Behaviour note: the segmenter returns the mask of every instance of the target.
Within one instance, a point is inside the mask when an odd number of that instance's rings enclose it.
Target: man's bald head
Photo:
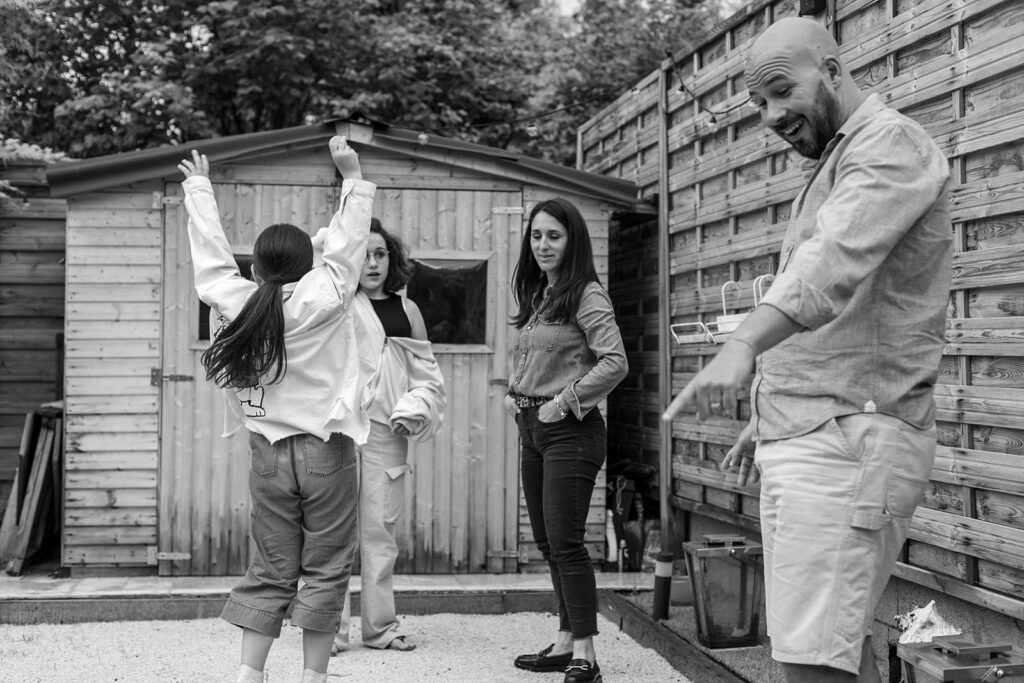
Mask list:
[[[811,19],[792,17],[786,17],[769,26],[755,41],[751,48],[746,61],[748,72],[766,57],[775,54],[785,54],[795,60],[809,64],[820,66],[827,56],[838,58],[840,49],[831,34],[823,25]]]
[[[765,125],[778,134],[804,156],[818,159],[842,125],[863,101],[864,96],[841,62],[837,43],[827,29],[816,21],[802,18],[785,18],[769,26],[754,42],[748,54],[744,76],[752,103],[757,106]]]

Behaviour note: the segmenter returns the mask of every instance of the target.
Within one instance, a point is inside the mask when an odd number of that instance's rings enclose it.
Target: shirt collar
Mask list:
[[[846,136],[853,133],[863,126],[885,107],[877,93],[871,93],[843,124],[827,146],[823,157],[831,153],[835,146]]]

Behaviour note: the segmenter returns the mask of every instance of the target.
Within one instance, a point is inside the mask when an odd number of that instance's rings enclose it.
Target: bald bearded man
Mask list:
[[[753,43],[746,62],[745,83],[765,125],[804,157],[805,186],[796,198],[781,249],[779,271],[768,293],[710,362],[673,401],[663,416],[667,421],[683,410],[695,410],[700,420],[736,399],[757,359],[751,394],[752,419],[722,463],[722,469],[738,469],[741,486],[760,477],[768,629],[774,654],[791,682],[880,681],[870,641],[871,623],[931,471],[935,450],[935,410],[933,391],[941,355],[951,271],[951,228],[947,205],[949,170],[945,157],[921,126],[861,91],[841,61],[837,44],[825,27],[807,18],[786,18],[770,26]]]

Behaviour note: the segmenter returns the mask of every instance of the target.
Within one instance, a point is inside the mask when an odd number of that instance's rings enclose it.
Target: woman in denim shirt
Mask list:
[[[531,671],[565,671],[565,683],[601,682],[592,638],[597,632],[597,596],[593,567],[583,539],[595,479],[605,460],[606,428],[597,406],[627,374],[627,360],[610,298],[598,281],[587,224],[576,207],[563,198],[541,201],[531,212],[512,281],[513,293],[519,309],[511,322],[520,332],[514,348],[514,366],[504,407],[516,419],[521,441],[521,470],[524,493],[535,541],[549,566],[559,608],[560,624],[556,642],[539,653],[517,656],[514,666]]]

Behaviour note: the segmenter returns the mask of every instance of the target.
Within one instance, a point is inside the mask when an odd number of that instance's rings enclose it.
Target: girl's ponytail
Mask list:
[[[262,384],[271,384],[280,380],[288,369],[285,348],[282,285],[298,280],[312,269],[313,251],[310,237],[299,228],[288,224],[276,224],[265,229],[259,236],[254,247],[254,275],[259,283],[258,289],[247,300],[236,318],[228,323],[202,356],[207,378],[221,387],[244,388]]]

